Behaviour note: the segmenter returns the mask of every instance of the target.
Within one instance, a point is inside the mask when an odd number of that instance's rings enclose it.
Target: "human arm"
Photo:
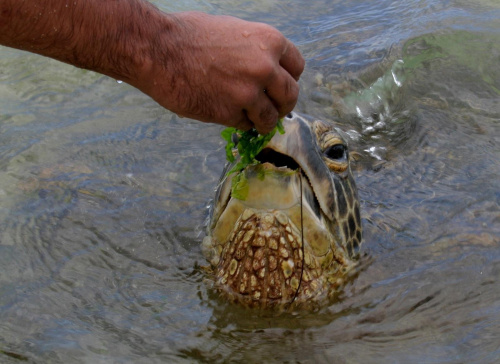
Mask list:
[[[297,81],[304,67],[304,61],[297,48],[277,30],[265,24],[248,22],[236,18],[193,12],[165,14],[144,0],[0,0],[0,44],[41,54],[83,68],[98,72],[128,83],[150,96],[161,105],[182,116],[237,127],[244,130],[254,126],[262,133],[270,131],[276,123],[277,119],[292,110],[296,103],[299,89]]]

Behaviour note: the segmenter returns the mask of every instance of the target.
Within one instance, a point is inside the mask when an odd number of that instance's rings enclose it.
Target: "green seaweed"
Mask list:
[[[248,166],[258,164],[256,157],[268,143],[277,132],[284,135],[283,119],[279,119],[274,129],[266,135],[259,134],[255,128],[246,131],[242,131],[233,127],[228,127],[221,132],[221,136],[227,143],[225,147],[226,155],[227,160],[231,163],[235,162],[236,158],[233,152],[235,147],[240,158],[227,174],[238,173],[233,177],[232,184],[232,196],[241,200],[245,200],[248,194],[248,183],[246,178],[242,171]],[[237,142],[234,141],[233,135],[237,135]]]

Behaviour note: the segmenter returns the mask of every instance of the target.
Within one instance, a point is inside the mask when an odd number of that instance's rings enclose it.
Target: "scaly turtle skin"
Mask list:
[[[202,248],[214,271],[216,287],[232,300],[254,307],[281,307],[309,302],[317,302],[330,296],[342,282],[342,278],[354,266],[362,235],[357,191],[350,169],[347,145],[339,130],[329,123],[308,120],[293,112],[282,121],[286,131],[283,135],[277,133],[257,158],[262,163],[247,167],[243,172],[248,184],[248,193],[244,201],[231,196],[231,180],[234,176],[223,175],[211,212],[208,233],[203,242]]]

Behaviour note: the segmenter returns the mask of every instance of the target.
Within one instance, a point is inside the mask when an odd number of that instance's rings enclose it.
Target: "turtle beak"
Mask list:
[[[331,188],[334,184],[330,170],[326,166],[316,141],[316,136],[311,128],[311,124],[301,117],[292,112],[291,119],[288,117],[284,119],[283,125],[285,129],[285,134],[276,134],[265,148],[275,151],[271,153],[278,157],[273,158],[280,163],[288,163],[290,168],[300,168],[308,179],[323,212],[329,220],[334,220],[334,212],[332,208],[335,204],[335,191]]]

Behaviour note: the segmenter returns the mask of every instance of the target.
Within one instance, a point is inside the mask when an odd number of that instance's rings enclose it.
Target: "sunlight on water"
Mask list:
[[[0,47],[0,362],[150,363],[173,362],[297,362],[310,363],[385,362],[496,363],[500,355],[500,232],[498,178],[500,100],[500,7],[496,1],[348,1],[278,2],[204,1],[174,2],[163,0],[154,2],[166,11],[195,9],[274,24],[298,45],[307,61],[296,111],[338,124],[348,137],[361,202],[364,237],[360,272],[346,283],[332,303],[318,310],[280,313],[250,310],[227,303],[212,288],[200,247],[209,203],[223,168],[225,158],[221,127],[178,118],[129,86],[112,79],[22,52]]]

